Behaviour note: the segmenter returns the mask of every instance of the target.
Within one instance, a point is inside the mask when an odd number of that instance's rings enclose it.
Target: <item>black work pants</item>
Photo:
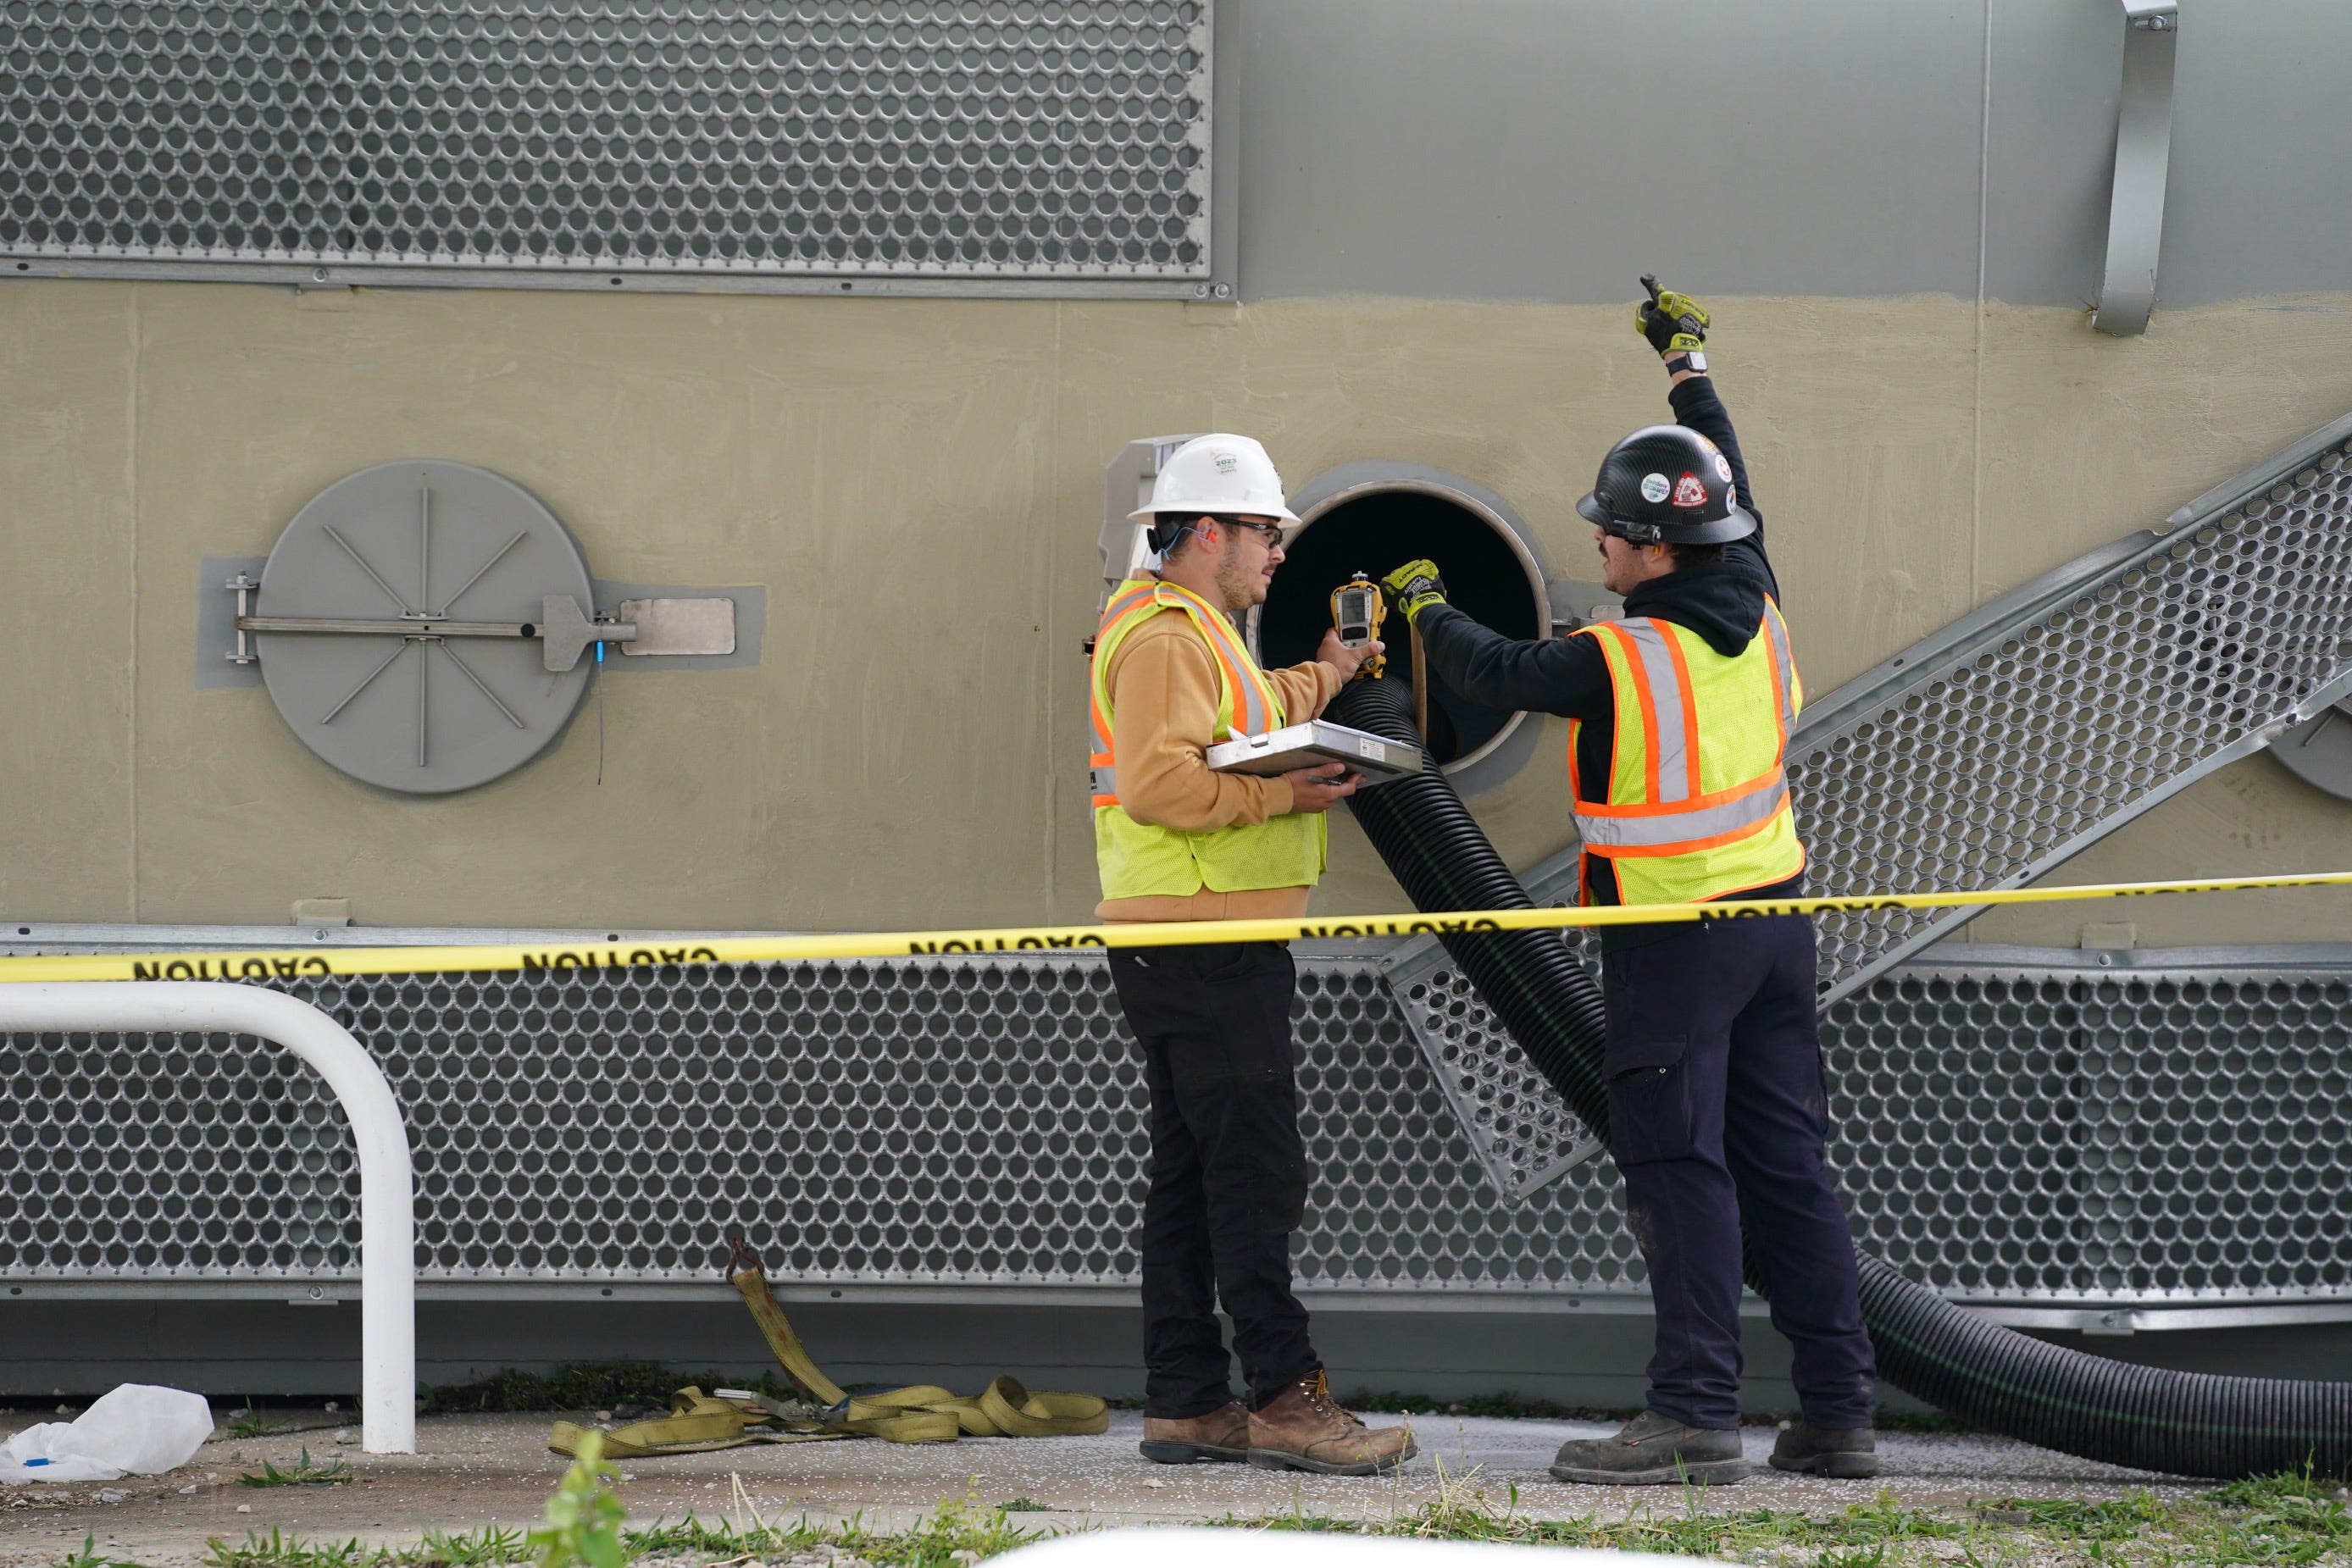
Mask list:
[[[1234,1323],[1233,1355],[1239,1357],[1255,1409],[1320,1366],[1307,1333],[1307,1314],[1293,1294],[1289,1239],[1302,1221],[1307,1183],[1289,1022],[1297,975],[1287,949],[1279,944],[1255,943],[1111,951],[1109,967],[1131,1030],[1142,1047],[1149,1089],[1151,1166],[1140,1238],[1147,1416],[1178,1419],[1205,1414],[1231,1401],[1230,1361],[1214,1312],[1220,1300]]]
[[[1854,1247],[1825,1166],[1826,1092],[1815,1018],[1815,932],[1803,915],[1702,921],[1653,943],[1606,953],[1603,961],[1612,1153],[1624,1177],[1629,1217],[1648,1267],[1656,1319],[1655,1354],[1649,1366],[1649,1408],[1687,1425],[1719,1429],[1737,1426],[1742,1356],[1738,1329],[1743,1234],[1767,1276],[1772,1323],[1794,1347],[1793,1377],[1807,1420],[1819,1427],[1869,1427],[1874,1406],[1874,1360],[1860,1313]]]

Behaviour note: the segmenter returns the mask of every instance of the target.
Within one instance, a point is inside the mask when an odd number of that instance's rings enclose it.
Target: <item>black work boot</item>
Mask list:
[[[1863,1479],[1878,1475],[1879,1467],[1874,1449],[1874,1432],[1870,1428],[1818,1428],[1801,1418],[1780,1433],[1769,1462],[1776,1469],[1844,1479]]]
[[[1738,1431],[1688,1427],[1654,1411],[1645,1411],[1612,1437],[1567,1442],[1559,1449],[1549,1473],[1562,1481],[1611,1485],[1673,1484],[1685,1481],[1720,1484],[1736,1483],[1748,1474]]]

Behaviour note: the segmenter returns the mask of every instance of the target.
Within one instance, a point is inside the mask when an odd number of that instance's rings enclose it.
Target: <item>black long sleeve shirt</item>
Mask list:
[[[1522,641],[1504,637],[1456,609],[1441,603],[1422,611],[1412,630],[1423,641],[1430,666],[1450,686],[1472,704],[1501,709],[1538,711],[1582,721],[1578,739],[1577,773],[1583,799],[1605,803],[1613,766],[1614,696],[1606,660],[1592,636]],[[1697,633],[1724,656],[1737,655],[1759,632],[1767,594],[1779,601],[1780,591],[1766,551],[1763,521],[1729,415],[1706,375],[1670,386],[1668,397],[1679,423],[1716,442],[1731,465],[1737,497],[1759,524],[1753,534],[1726,545],[1721,560],[1690,564],[1638,586],[1624,601],[1624,614],[1675,622]],[[1585,902],[1621,904],[1613,864],[1604,856],[1586,858]],[[1674,926],[1602,927],[1604,951],[1637,945],[1670,935]],[[1737,895],[1752,899],[1793,896],[1802,876]]]

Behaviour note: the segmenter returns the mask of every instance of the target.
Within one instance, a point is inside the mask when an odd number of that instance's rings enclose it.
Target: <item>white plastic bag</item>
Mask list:
[[[104,1395],[71,1423],[51,1422],[31,1427],[0,1445],[0,1482],[109,1480],[129,1473],[155,1475],[186,1463],[215,1430],[208,1403],[200,1395],[153,1385],[125,1384]]]

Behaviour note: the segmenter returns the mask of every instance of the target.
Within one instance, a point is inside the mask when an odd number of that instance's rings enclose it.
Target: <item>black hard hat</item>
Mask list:
[[[1726,543],[1756,531],[1756,517],[1738,506],[1729,462],[1711,439],[1680,424],[1663,424],[1638,430],[1613,445],[1600,467],[1594,489],[1576,503],[1579,514],[1606,531],[1638,544],[1660,543],[1699,545]]]

